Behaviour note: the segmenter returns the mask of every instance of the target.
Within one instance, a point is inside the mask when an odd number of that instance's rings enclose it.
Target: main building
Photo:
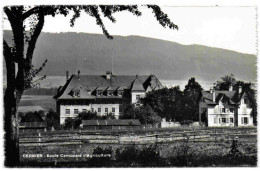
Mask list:
[[[133,104],[139,107],[140,103],[139,99],[144,96],[147,92],[158,89],[160,89],[163,87],[161,83],[155,75],[144,75],[140,76],[136,75],[114,75],[109,71],[104,75],[80,75],[80,72],[78,70],[78,75],[73,75],[69,78],[67,71],[67,80],[65,85],[58,88],[57,93],[54,97],[56,100],[57,111],[60,115],[60,124],[64,124],[66,118],[75,118],[80,112],[89,111],[96,112],[100,115],[105,115],[109,113],[114,114],[117,119],[123,114],[124,108],[126,105]]]

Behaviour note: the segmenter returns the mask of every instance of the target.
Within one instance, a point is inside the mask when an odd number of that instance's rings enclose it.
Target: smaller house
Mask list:
[[[47,127],[47,123],[45,122],[21,122],[19,125],[19,132],[30,132],[28,133],[37,132],[45,132]]]
[[[106,129],[132,129],[141,128],[141,124],[139,120],[137,119],[120,119],[118,120],[82,120],[82,128],[85,129],[97,130]]]
[[[161,122],[162,123],[159,123],[158,127],[161,128],[165,128],[178,127],[182,125],[178,122],[166,121],[166,120],[164,117]]]
[[[199,102],[199,120],[200,124],[205,123],[206,126],[211,127],[220,127],[249,126],[253,126],[253,118],[256,112],[256,105],[247,89],[242,89],[241,85],[236,92],[231,84],[228,91],[210,89],[210,91],[202,91],[201,96]]]

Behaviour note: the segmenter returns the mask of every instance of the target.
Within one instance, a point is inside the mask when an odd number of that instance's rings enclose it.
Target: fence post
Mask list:
[[[38,136],[38,142],[41,142],[41,133],[39,131]]]

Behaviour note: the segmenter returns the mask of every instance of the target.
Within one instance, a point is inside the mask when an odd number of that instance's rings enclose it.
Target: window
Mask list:
[[[230,112],[233,113],[234,113],[234,108],[230,108]]]
[[[123,94],[123,92],[122,91],[118,91],[118,96],[122,96]]]
[[[108,108],[105,108],[105,113],[108,113]]]
[[[77,115],[78,113],[78,109],[74,109],[74,114]]]
[[[247,99],[244,99],[244,104],[247,104]]]
[[[69,115],[70,113],[70,109],[66,109],[65,111],[66,112],[64,113]]]
[[[98,91],[97,94],[99,96],[103,95],[102,94],[102,91]]]
[[[227,122],[226,118],[222,118],[222,123],[227,123]]]
[[[246,124],[244,125],[248,124],[248,119],[249,118],[245,117],[240,118],[242,119],[242,124]]]
[[[108,93],[108,96],[112,96],[113,94],[112,90],[111,92],[110,90]]]
[[[230,123],[234,123],[234,119],[232,118],[230,118]]]
[[[226,112],[225,108],[222,108],[222,113],[225,113]]]
[[[140,95],[136,95],[136,100],[138,101],[140,99]]]
[[[115,113],[115,108],[113,107],[112,109],[112,113]]]
[[[94,108],[91,108],[91,112],[94,112]]]
[[[83,109],[82,112],[86,113],[88,111],[85,109]]]
[[[74,96],[79,97],[80,97],[80,90],[74,90]]]
[[[98,113],[101,113],[101,108],[98,108]]]
[[[214,119],[214,123],[217,123],[218,120],[216,116]]]

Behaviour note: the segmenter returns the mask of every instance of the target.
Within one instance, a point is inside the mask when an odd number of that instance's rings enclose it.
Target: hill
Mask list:
[[[81,33],[46,33],[42,32],[36,46],[33,62],[34,66],[40,66],[45,59],[48,59],[47,67],[40,73],[49,76],[65,76],[66,70],[76,73],[78,69],[83,74],[104,74],[106,70],[111,70],[112,66],[112,56],[113,58],[113,74],[138,74],[140,75],[154,73],[159,79],[170,80],[186,80],[192,76],[198,79],[210,81],[219,79],[222,76],[232,73],[239,79],[247,81],[256,81],[256,56],[248,54],[244,54],[229,50],[198,45],[183,45],[176,43],[157,39],[134,36],[115,36],[113,40],[108,40],[104,35]],[[4,31],[4,37],[10,43],[12,36],[11,31]]]

